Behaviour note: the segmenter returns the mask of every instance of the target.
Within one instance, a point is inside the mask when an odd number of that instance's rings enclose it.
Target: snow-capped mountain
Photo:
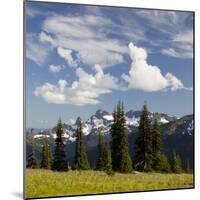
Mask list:
[[[110,129],[113,122],[113,117],[112,113],[110,113],[104,110],[99,109],[99,110],[95,111],[97,112],[85,121],[82,120],[81,117],[77,117],[77,118],[74,123],[69,124],[65,123],[64,124],[64,133],[63,137],[64,137],[66,142],[69,143],[75,141],[76,137],[76,131],[81,122],[83,123],[83,132],[85,136],[92,135],[96,135],[100,132],[106,135],[109,135]],[[127,112],[126,111],[125,116],[128,133],[129,134],[135,133],[138,129],[141,112],[142,111],[135,111],[131,110]],[[170,116],[164,113],[153,113],[149,112],[149,116],[150,120],[152,120],[156,117],[159,121],[161,125],[161,126],[166,124],[166,125],[176,121],[178,118],[174,116]],[[34,138],[40,139],[46,137],[52,137],[54,140],[56,136],[56,128],[54,127],[53,129],[45,131],[39,133],[34,135]],[[188,129],[186,128],[188,131],[193,129],[193,125],[188,125]]]
[[[193,128],[194,120],[193,122],[194,116],[192,115],[187,115],[180,118],[168,115],[164,113],[149,113],[149,117],[151,120],[155,117],[159,118],[161,131],[164,152],[165,151],[169,160],[174,150],[182,156],[183,160],[186,161],[189,159],[192,166],[193,160],[193,138],[194,126]],[[108,140],[110,139],[110,128],[113,122],[113,118],[112,114],[104,110],[98,110],[91,117],[84,121],[79,117],[72,123],[64,123],[63,127],[64,135],[63,135],[67,150],[69,158],[69,162],[73,163],[73,157],[75,148],[76,132],[77,127],[79,126],[82,121],[83,127],[85,146],[91,164],[93,165],[95,158],[97,149],[98,137],[99,130],[101,130],[101,133],[105,134]],[[31,131],[33,132],[27,130],[26,140],[27,146],[27,152],[30,152],[32,139],[34,138],[36,154],[39,160],[41,157],[41,153],[42,149],[43,139],[46,138],[49,142],[53,151],[54,146],[54,142],[56,135],[56,127],[50,129],[40,130],[38,133],[37,130]],[[126,122],[128,133],[128,139],[130,147],[130,151],[134,151],[134,142],[137,137],[138,133],[138,129],[141,111],[136,111],[130,110],[125,114]],[[183,164],[185,167],[188,163],[184,162]]]

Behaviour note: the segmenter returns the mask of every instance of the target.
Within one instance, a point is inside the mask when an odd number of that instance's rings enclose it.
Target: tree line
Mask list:
[[[149,172],[153,171],[158,172],[165,172],[182,173],[182,166],[181,157],[175,152],[173,152],[172,161],[169,162],[163,150],[161,136],[160,127],[158,119],[156,118],[151,121],[148,114],[148,109],[146,104],[143,105],[138,128],[138,136],[135,141],[135,153],[131,156],[129,152],[128,137],[128,133],[125,116],[124,107],[122,102],[119,102],[114,109],[113,116],[113,122],[111,126],[110,133],[111,137],[109,143],[100,129],[99,131],[95,170],[104,171],[108,174],[112,174],[115,172],[128,173],[134,170],[142,172]],[[27,164],[27,168],[37,168],[50,169],[54,171],[69,171],[69,165],[65,148],[65,144],[63,138],[63,124],[60,117],[56,127],[56,136],[53,155],[52,155],[50,146],[46,139],[42,147],[42,159],[39,166],[38,165],[35,154],[34,142],[31,143],[31,151],[28,157]],[[88,161],[87,154],[85,150],[83,136],[83,125],[81,122],[80,125],[77,129],[76,134],[76,138],[74,162],[71,168],[73,170],[86,170],[90,169],[90,165]]]

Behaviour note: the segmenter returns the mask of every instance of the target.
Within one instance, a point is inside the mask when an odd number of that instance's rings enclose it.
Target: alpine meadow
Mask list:
[[[193,12],[104,6],[85,5],[62,3],[34,2],[24,2],[25,10],[25,76],[26,82],[25,93],[26,97],[25,110],[25,160],[26,164],[25,173],[25,195],[26,199],[36,198],[133,192],[194,188],[194,129],[193,96],[193,29],[194,17]]]

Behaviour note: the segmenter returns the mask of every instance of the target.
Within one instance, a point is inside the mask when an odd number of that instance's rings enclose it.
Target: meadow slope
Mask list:
[[[42,197],[55,196],[69,196],[73,195],[96,194],[105,193],[128,192],[136,191],[153,190],[173,189],[178,188],[193,188],[193,174],[172,174],[150,173],[133,173],[125,174],[115,173],[115,175],[111,176],[106,175],[104,172],[92,171],[80,171],[58,172],[53,172],[49,170],[43,170],[39,169],[34,170],[28,169],[30,170],[26,170],[26,198]]]

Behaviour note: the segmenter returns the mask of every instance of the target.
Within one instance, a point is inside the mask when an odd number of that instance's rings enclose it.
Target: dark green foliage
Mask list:
[[[148,112],[147,105],[144,105],[142,109],[142,112],[140,117],[139,128],[139,134],[137,138],[135,143],[136,147],[135,160],[135,164],[136,170],[141,171],[151,171],[152,169],[152,163],[153,159],[152,154],[152,137],[150,125],[150,121],[148,116]]]
[[[119,138],[120,140],[119,135],[117,131],[117,112],[115,107],[113,114],[113,123],[111,127],[111,140],[110,145],[111,143],[111,149],[112,163],[112,167],[114,171],[115,171],[119,169],[118,164],[120,158],[118,157],[120,156],[119,153],[118,149],[120,147],[118,146],[120,142],[119,140]]]
[[[108,144],[106,141],[105,145],[104,156],[105,154],[104,158],[105,156],[105,170],[108,175],[113,175],[114,173],[112,169],[112,161],[110,149]]]
[[[166,156],[163,152],[160,156],[160,162],[161,160],[160,165],[159,171],[168,173],[169,172],[171,171],[170,166],[170,165]]]
[[[105,151],[104,153],[105,147],[105,143],[104,138],[100,132],[99,134],[98,149],[97,156],[96,169],[99,170],[105,170]]]
[[[191,173],[192,171],[190,167],[190,163],[188,159],[187,161],[187,165],[186,170],[187,173]]]
[[[112,167],[114,171],[125,172],[131,172],[132,170],[132,162],[129,154],[128,147],[128,139],[127,134],[125,117],[123,104],[120,101],[117,105],[117,107],[114,111],[113,116],[114,120],[111,129],[111,147],[112,163]]]
[[[176,153],[176,152],[173,153],[172,166],[172,172],[177,173],[181,173],[182,171],[182,166],[181,157],[177,154]]]
[[[29,154],[27,164],[27,168],[31,168],[34,169],[38,167],[35,155],[35,152],[33,139],[32,138],[31,149],[31,153]]]
[[[68,171],[68,163],[63,140],[63,125],[61,119],[62,118],[59,118],[56,129],[56,135],[55,144],[54,155],[53,159],[52,170],[59,171]]]
[[[83,133],[82,128],[82,123],[81,123],[79,128],[77,128],[77,133],[76,144],[75,151],[74,164],[72,168],[72,169],[77,170],[85,170],[89,169],[89,165],[86,152],[85,153],[84,145],[82,137]]]
[[[162,154],[161,156],[162,149],[161,136],[160,132],[160,128],[157,118],[155,118],[152,129],[152,169],[158,171],[160,170],[161,166],[161,162]]]
[[[96,168],[97,170],[106,171],[107,174],[111,175],[112,173],[112,161],[111,156],[110,149],[107,142],[105,142],[105,138],[100,132],[99,135],[99,139],[98,148],[97,159]]]
[[[47,169],[51,169],[52,165],[52,156],[50,147],[47,142],[47,140],[45,140],[43,145],[42,148],[42,160],[40,164],[40,168]]]

